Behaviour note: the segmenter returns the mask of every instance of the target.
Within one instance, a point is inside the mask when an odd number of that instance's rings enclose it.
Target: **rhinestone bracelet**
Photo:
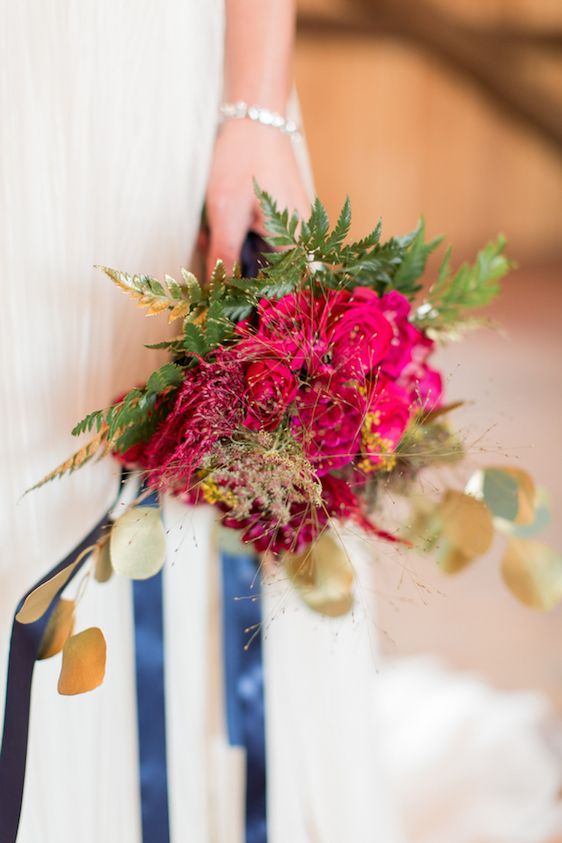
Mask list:
[[[221,122],[231,119],[248,119],[278,129],[294,138],[300,137],[300,130],[298,125],[295,121],[286,118],[282,115],[269,109],[249,104],[243,101],[238,101],[233,103],[222,103],[219,107],[219,113],[221,117]]]

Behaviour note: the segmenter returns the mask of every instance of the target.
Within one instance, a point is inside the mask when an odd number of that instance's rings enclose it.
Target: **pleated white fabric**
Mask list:
[[[319,615],[306,608],[283,574],[270,575],[264,589],[264,625],[268,749],[274,762],[269,773],[272,796],[270,810],[273,843],[337,843],[348,840],[357,843],[396,843],[403,840],[398,827],[398,812],[384,777],[381,747],[380,721],[371,698],[379,685],[377,635],[374,620],[374,594],[373,569],[366,552],[366,545],[350,535],[341,534],[356,575],[356,603],[352,612],[341,618],[330,618]]]
[[[173,274],[188,263],[199,223],[221,91],[223,36],[222,0],[79,0],[2,0],[0,34],[0,259],[3,304],[0,313],[1,380],[1,499],[0,620],[1,674],[5,669],[11,614],[20,594],[74,546],[103,512],[116,490],[116,469],[111,462],[90,466],[77,475],[21,499],[21,493],[77,447],[67,431],[87,411],[106,404],[122,389],[142,380],[158,361],[155,352],[142,349],[144,343],[162,336],[163,323],[145,319],[93,266],[98,263],[133,271]],[[108,673],[104,687],[84,697],[65,699],[56,694],[57,659],[38,665],[33,696],[28,772],[19,841],[33,843],[136,843],[140,840],[130,584],[116,579],[107,587],[89,586],[80,607],[79,626],[101,625],[108,640]],[[188,589],[175,600],[197,612],[200,596]],[[177,839],[208,840],[194,814],[194,835],[181,831]],[[201,678],[195,673],[190,680],[190,705],[195,706]],[[199,744],[183,747],[195,766],[199,763]],[[203,577],[204,564],[194,557],[193,576]],[[183,800],[188,783],[177,781],[178,802]],[[193,647],[200,645],[202,662],[204,641],[189,635]],[[171,635],[181,653],[184,642]]]

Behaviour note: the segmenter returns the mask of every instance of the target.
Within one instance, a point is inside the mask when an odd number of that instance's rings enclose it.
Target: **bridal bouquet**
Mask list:
[[[164,562],[164,536],[158,508],[143,506],[143,496],[167,490],[191,504],[204,502],[217,508],[224,527],[232,529],[268,563],[281,565],[311,607],[332,615],[348,611],[353,602],[352,571],[334,526],[346,522],[381,540],[432,549],[444,571],[455,572],[489,549],[496,528],[508,535],[502,574],[519,599],[545,609],[562,599],[562,562],[551,550],[533,538],[545,519],[544,497],[521,468],[494,466],[479,469],[464,489],[444,489],[437,498],[421,495],[415,481],[425,468],[463,459],[463,444],[449,426],[448,415],[457,405],[445,404],[442,374],[430,364],[435,345],[480,322],[473,314],[500,293],[500,280],[510,269],[502,238],[484,247],[473,264],[451,272],[448,249],[433,284],[423,295],[420,281],[428,257],[441,241],[425,242],[423,223],[411,234],[382,241],[380,224],[360,242],[348,242],[351,213],[347,200],[333,229],[318,199],[307,221],[279,210],[271,196],[257,189],[273,250],[264,255],[257,277],[244,277],[237,266],[230,275],[219,261],[208,285],[184,269],[179,280],[128,274],[104,267],[105,273],[151,315],[163,313],[180,329],[176,336],[153,347],[168,350],[171,360],[109,407],[92,412],[73,429],[74,435],[91,434],[87,444],[42,482],[75,470],[94,457],[111,454],[143,477],[143,487],[135,502],[91,550],[98,579],[106,579],[112,569],[139,580],[156,574]],[[384,526],[381,502],[389,491],[410,507],[401,530]]]

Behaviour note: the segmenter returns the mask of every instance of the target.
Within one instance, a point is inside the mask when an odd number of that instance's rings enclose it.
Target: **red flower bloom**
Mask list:
[[[203,458],[220,438],[231,436],[234,430],[242,423],[244,411],[243,402],[245,389],[243,364],[227,352],[223,352],[212,362],[201,361],[197,367],[188,371],[178,393],[173,409],[155,433],[148,445],[145,459],[152,485],[160,484],[181,491],[189,489],[193,474],[200,465]]]
[[[236,348],[246,360],[268,358],[280,360],[294,371],[298,371],[304,366],[310,372],[316,371],[328,349],[324,303],[320,297],[315,297],[311,291],[305,290],[290,294],[278,300],[261,300],[258,307],[258,325],[255,331],[247,321],[237,325],[237,332],[243,338]]]
[[[298,383],[294,374],[288,366],[276,359],[265,358],[249,365],[246,374],[246,395],[249,408],[243,425],[254,430],[273,430],[278,427],[289,405],[295,398],[298,387]]]

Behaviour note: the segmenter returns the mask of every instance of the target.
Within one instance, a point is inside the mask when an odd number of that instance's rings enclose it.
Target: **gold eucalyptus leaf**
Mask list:
[[[542,610],[549,610],[562,602],[562,557],[553,549],[544,543],[531,539],[509,538],[502,562],[502,576],[508,587],[519,600],[528,606]]]
[[[115,521],[111,531],[110,540],[110,554],[112,567],[118,573],[133,579],[145,579],[155,575],[162,568],[165,558],[165,537],[159,508],[139,506],[131,509]]]
[[[303,601],[313,610],[331,617],[346,615],[351,609],[354,601],[353,592],[354,573],[351,563],[340,540],[331,533],[325,531],[308,550],[301,554],[285,554],[284,563],[287,574]]]
[[[437,560],[438,566],[444,573],[451,574],[455,574],[467,567],[473,561],[473,557],[466,555],[456,547],[446,543],[441,548]]]
[[[106,661],[106,643],[102,631],[96,627],[91,627],[77,634],[70,636],[64,645],[62,665],[58,683],[58,692],[62,695],[74,695],[91,691],[100,685],[104,680]]]
[[[42,660],[49,658],[61,652],[67,639],[73,632],[75,616],[75,602],[72,600],[60,599],[53,611],[48,621],[42,638],[37,659]]]
[[[42,617],[49,607],[59,591],[65,584],[82,558],[93,551],[94,546],[85,549],[70,565],[69,565],[57,574],[35,589],[28,595],[21,609],[16,615],[16,620],[23,624],[27,624],[32,623]]]
[[[520,524],[497,520],[499,529],[512,535],[519,538],[533,538],[542,532],[549,525],[551,518],[551,512],[549,496],[546,490],[542,487],[537,487],[534,503],[535,512],[532,522],[525,524]]]
[[[109,541],[109,536],[102,543],[97,546],[94,552],[94,577],[96,581],[102,583],[106,582],[111,578],[113,571],[111,561]]]
[[[470,559],[485,553],[491,545],[493,538],[493,524],[491,515],[486,505],[475,498],[458,491],[448,490],[445,494],[438,509],[438,513],[442,523],[443,535],[446,540],[466,557]]]
[[[518,511],[515,519],[515,523],[522,526],[531,524],[535,517],[537,492],[533,478],[524,470],[519,468],[512,467],[503,470],[510,475],[516,480],[518,487]]]
[[[438,543],[442,533],[442,524],[435,503],[428,499],[421,497],[413,500],[412,508],[409,521],[406,528],[404,537],[414,543],[415,548],[423,553],[428,553],[434,550]]]

